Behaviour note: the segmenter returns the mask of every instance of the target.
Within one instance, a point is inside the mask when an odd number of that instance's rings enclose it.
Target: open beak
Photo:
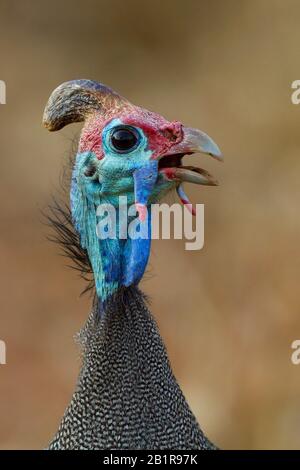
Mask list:
[[[183,127],[183,138],[181,142],[173,146],[168,153],[163,155],[160,159],[158,165],[159,172],[166,180],[171,181],[178,182],[177,189],[178,194],[182,202],[187,205],[190,211],[194,213],[191,204],[188,199],[181,186],[181,182],[188,182],[196,184],[214,186],[218,185],[217,180],[209,173],[205,170],[201,168],[193,166],[185,166],[182,164],[182,160],[185,155],[189,155],[197,153],[204,153],[218,160],[222,161],[223,159],[220,149],[217,145],[208,135],[201,131],[196,129]]]
[[[220,149],[217,145],[208,135],[201,131],[196,129],[183,127],[183,138],[181,142],[173,146],[168,153],[162,156],[159,161],[159,170],[167,180],[175,180],[189,182],[196,184],[207,185],[216,185],[218,184],[214,177],[205,170],[194,166],[184,166],[182,163],[182,159],[185,155],[189,155],[197,153],[202,153],[207,154],[216,159],[222,161],[223,159]]]

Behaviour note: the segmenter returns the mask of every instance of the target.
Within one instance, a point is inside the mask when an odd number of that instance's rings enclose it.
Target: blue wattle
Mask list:
[[[141,167],[135,170],[133,174],[134,179],[135,201],[140,204],[147,205],[148,200],[152,192],[158,176],[158,164],[157,160],[153,160],[145,164]]]
[[[138,284],[144,273],[149,259],[151,244],[151,212],[149,208],[147,219],[143,222],[139,222],[141,231],[144,232],[147,237],[134,239],[130,238],[127,240],[124,248],[123,257],[122,270],[123,274],[122,283],[125,286],[129,286],[133,284]]]

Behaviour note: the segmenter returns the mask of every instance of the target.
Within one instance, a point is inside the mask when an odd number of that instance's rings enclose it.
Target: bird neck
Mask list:
[[[93,271],[97,296],[105,306],[109,298],[115,294],[119,288],[138,284],[144,274],[150,253],[151,237],[151,212],[148,208],[148,214],[145,222],[140,222],[135,211],[130,210],[128,198],[123,196],[111,199],[99,196],[97,202],[85,196],[76,189],[76,198],[71,192],[72,214],[76,231],[79,233],[81,246],[87,251]]]
[[[83,363],[77,387],[70,405],[66,412],[58,432],[50,446],[53,449],[188,449],[214,448],[212,444],[204,436],[187,404],[172,372],[165,348],[155,321],[146,305],[145,298],[138,289],[133,287],[126,289],[121,289],[110,303],[103,316],[99,316],[97,301],[86,324],[79,336],[83,351]]]

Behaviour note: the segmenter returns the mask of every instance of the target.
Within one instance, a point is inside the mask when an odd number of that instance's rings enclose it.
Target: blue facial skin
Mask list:
[[[148,146],[147,138],[141,129],[124,125],[128,129],[132,129],[137,137],[136,145],[131,150],[120,153],[113,147],[111,137],[116,127],[124,126],[119,119],[113,119],[102,131],[102,143],[105,157],[99,161],[93,152],[78,153],[73,171],[70,197],[72,215],[75,228],[79,235],[82,247],[87,250],[93,269],[97,295],[104,306],[107,300],[119,287],[138,284],[144,273],[149,258],[151,241],[151,219],[149,205],[159,198],[160,194],[168,190],[172,183],[165,182],[158,174],[158,162],[151,159],[152,153]],[[147,229],[147,238],[132,238],[122,239],[119,235],[119,196],[126,196],[128,207],[137,202],[148,206],[148,216],[144,222],[137,222],[140,230]],[[96,213],[99,204],[112,204],[116,209],[116,238],[99,239],[95,229],[99,220]],[[137,218],[136,214],[128,216],[128,224]]]

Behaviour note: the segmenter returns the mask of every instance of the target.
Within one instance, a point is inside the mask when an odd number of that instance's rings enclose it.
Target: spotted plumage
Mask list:
[[[202,432],[189,408],[171,369],[164,345],[155,322],[146,304],[144,297],[137,288],[133,287],[118,292],[102,317],[98,315],[96,302],[85,327],[78,336],[83,350],[83,363],[77,386],[71,402],[66,411],[59,429],[49,447],[51,449],[213,449],[214,447]]]

